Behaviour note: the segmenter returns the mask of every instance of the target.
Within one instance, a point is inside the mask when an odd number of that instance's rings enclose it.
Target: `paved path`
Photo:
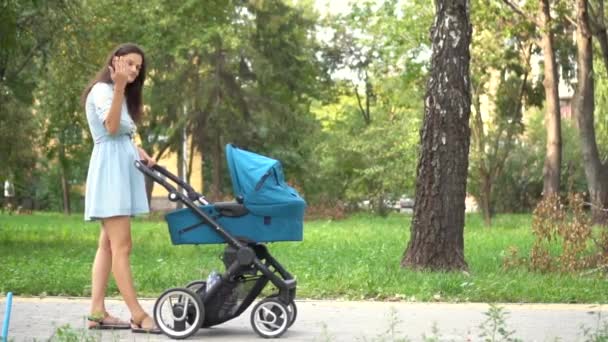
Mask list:
[[[433,336],[433,325],[439,328],[438,341],[481,341],[479,325],[485,321],[489,306],[485,304],[455,304],[433,303],[324,301],[303,300],[297,301],[298,317],[294,325],[280,339],[287,341],[402,341],[406,338],[410,341],[424,341],[423,335]],[[59,332],[77,335],[79,340],[124,341],[168,341],[166,336],[133,334],[128,330],[119,331],[89,332],[85,330],[85,317],[88,307],[88,299],[76,299],[52,297],[43,299],[14,297],[8,336],[10,341],[46,341]],[[522,305],[506,304],[499,306],[509,313],[506,323],[508,330],[515,330],[514,336],[525,341],[584,341],[582,324],[597,333],[598,318],[608,316],[608,306],[549,304]],[[216,327],[201,330],[189,339],[209,341],[262,341],[250,327],[248,310],[243,315]],[[128,315],[124,303],[118,300],[107,300],[109,312],[126,319]],[[6,304],[4,296],[0,301],[0,319],[4,317]],[[150,312],[155,300],[144,300],[143,304]],[[387,330],[393,326],[395,332],[392,336]],[[608,318],[601,318],[602,324],[608,324]],[[68,324],[70,329],[58,329]]]

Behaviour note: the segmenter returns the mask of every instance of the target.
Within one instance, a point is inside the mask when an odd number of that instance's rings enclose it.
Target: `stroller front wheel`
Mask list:
[[[290,324],[291,316],[286,306],[281,302],[278,299],[270,297],[263,300],[256,304],[251,313],[251,324],[255,332],[260,336],[266,338],[276,338],[282,335],[288,328]]]
[[[288,305],[287,308],[289,316],[289,321],[288,328],[292,326],[296,320],[297,316],[297,308],[294,300],[291,300]],[[277,300],[278,300],[278,295],[273,295],[267,298],[273,298]]]
[[[157,300],[154,306],[154,317],[156,324],[164,334],[174,339],[184,339],[189,337],[199,330],[204,320],[204,307],[199,295],[190,289],[184,288],[174,288],[165,291]]]

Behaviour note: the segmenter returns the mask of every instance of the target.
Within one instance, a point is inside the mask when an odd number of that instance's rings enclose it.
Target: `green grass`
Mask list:
[[[484,228],[480,216],[468,215],[465,230],[465,256],[470,268],[468,273],[457,272],[447,273],[417,272],[401,269],[399,265],[409,237],[410,217],[396,214],[383,218],[360,214],[341,221],[318,220],[305,223],[303,242],[274,243],[269,245],[270,251],[298,280],[298,298],[324,298],[472,302],[527,302],[608,303],[608,280],[603,274],[543,274],[530,272],[524,268],[505,270],[502,265],[507,248],[514,245],[526,255],[533,241],[530,215],[505,215],[496,217],[492,229]],[[99,229],[97,223],[84,223],[81,215],[66,216],[54,213],[35,213],[34,215],[14,216],[0,215],[0,293],[12,292],[17,295],[63,295],[88,296],[90,291],[90,266],[94,256]],[[224,245],[172,246],[165,222],[136,219],[133,224],[134,246],[132,260],[135,283],[140,295],[154,297],[169,287],[182,286],[192,280],[204,278],[213,269],[223,269],[219,257]],[[117,295],[116,285],[111,282],[109,295]]]

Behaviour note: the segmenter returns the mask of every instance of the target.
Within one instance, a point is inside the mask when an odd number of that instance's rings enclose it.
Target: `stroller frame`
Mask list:
[[[159,297],[155,306],[155,321],[164,333],[170,337],[179,339],[189,337],[201,327],[208,327],[222,323],[238,316],[246,310],[269,282],[278,289],[278,293],[270,296],[259,302],[252,311],[251,322],[254,331],[264,338],[279,337],[294,323],[297,313],[294,300],[295,300],[297,281],[269,252],[265,244],[240,239],[234,236],[200,208],[195,202],[205,205],[213,205],[220,211],[247,211],[238,196],[235,202],[221,202],[211,203],[201,194],[196,191],[188,184],[162,166],[156,165],[149,167],[142,161],[134,161],[136,168],[168,191],[168,199],[172,202],[181,202],[220,236],[227,245],[224,252],[224,262],[226,269],[208,291],[206,281],[193,281],[184,288],[169,289]],[[232,310],[229,314],[211,319],[204,316],[213,316],[213,312],[207,312],[211,303],[222,305],[223,296],[240,281],[255,281],[254,285],[237,308]],[[177,311],[173,306],[173,317],[183,319],[170,328],[156,316],[156,308],[160,300],[166,297],[170,294],[178,294],[178,298],[186,298],[186,302]],[[265,313],[270,313],[271,317],[283,316],[278,329],[274,329],[278,322],[265,322]],[[184,320],[191,324],[190,329],[184,333],[178,330],[185,326]],[[170,180],[184,190],[182,192],[165,179]],[[197,311],[197,317],[191,318],[192,311]],[[193,229],[209,229],[205,227]]]

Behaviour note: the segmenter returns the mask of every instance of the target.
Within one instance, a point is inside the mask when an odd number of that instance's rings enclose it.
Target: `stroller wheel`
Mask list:
[[[154,306],[154,317],[156,324],[165,335],[175,339],[183,339],[188,337],[198,331],[204,319],[204,308],[199,295],[189,289],[183,288],[174,288],[165,291],[157,300]]]
[[[198,294],[199,298],[201,298],[201,302],[203,301],[206,295],[206,281],[200,280],[196,280],[191,282],[186,285],[186,288],[191,290],[197,294]],[[189,315],[188,317],[188,321],[192,324],[194,319],[193,315]],[[201,321],[201,328],[204,323],[204,319],[202,320]]]
[[[262,337],[267,338],[276,338],[282,335],[288,328],[291,317],[286,306],[276,298],[269,297],[256,304],[251,313],[251,324],[255,332]]]
[[[289,321],[288,328],[292,326],[294,323],[297,317],[297,308],[294,300],[291,300],[288,306],[287,305],[287,309],[289,316]],[[277,300],[278,300],[278,295],[273,295],[267,298],[273,298]]]
[[[203,299],[204,295],[206,288],[206,281],[200,280],[196,280],[191,282],[186,285],[186,288],[191,290],[196,293]]]
[[[287,307],[290,319],[289,320],[288,328],[292,326],[296,319],[297,315],[297,308],[295,302],[292,300]]]

